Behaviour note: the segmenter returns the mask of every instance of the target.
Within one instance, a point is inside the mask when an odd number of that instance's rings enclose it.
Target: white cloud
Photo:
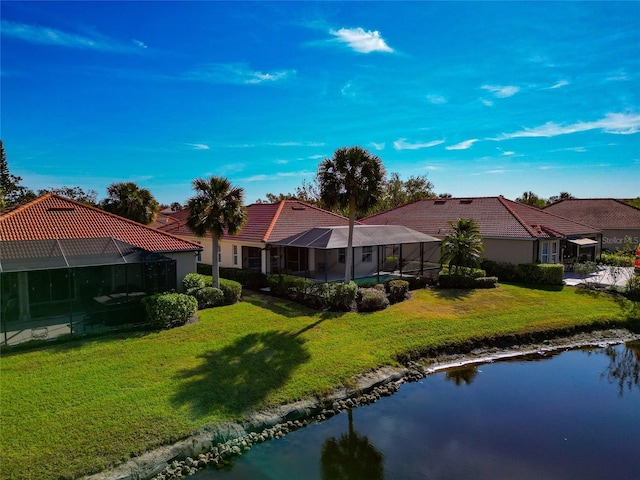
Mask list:
[[[210,148],[209,146],[205,144],[195,143],[186,143],[186,145],[190,146],[197,150],[209,150]]]
[[[0,27],[2,35],[16,39],[36,44],[102,51],[116,53],[140,53],[146,46],[141,42],[133,41],[134,45],[109,38],[99,34],[94,34],[90,36],[67,32],[62,31],[57,29],[38,25],[31,25],[3,20],[1,20]]]
[[[569,85],[569,83],[568,81],[563,79],[563,80],[558,81],[558,82],[550,87],[548,88],[551,89],[555,89],[563,87],[567,85]]]
[[[490,107],[494,105],[493,101],[481,98],[480,101],[486,106]]]
[[[317,154],[316,155],[312,155],[308,157],[308,159],[315,160],[317,160],[325,158],[323,155]]]
[[[489,85],[484,85],[480,88],[491,92],[498,98],[507,98],[512,96],[516,94],[521,88],[517,86],[511,86]]]
[[[353,50],[361,53],[382,52],[393,52],[393,49],[388,46],[378,31],[365,31],[362,27],[351,29],[342,28],[338,30],[330,30],[330,34],[331,34],[337,37],[338,41],[348,44]]]
[[[401,138],[397,140],[393,143],[395,150],[414,150],[433,147],[441,144],[445,142],[445,140],[437,140],[425,143],[408,143],[405,138]]]
[[[442,104],[446,104],[447,100],[444,96],[436,94],[430,94],[425,98],[431,103],[437,105]]]
[[[279,178],[285,178],[294,177],[298,178],[300,177],[305,178],[311,176],[315,176],[316,172],[304,171],[296,171],[294,172],[279,172],[268,174],[260,174],[249,177],[242,179],[242,181],[247,182],[260,182],[274,179],[274,177]]]
[[[371,142],[370,144],[374,149],[379,151],[384,150],[386,145],[384,142],[382,143]]]
[[[183,75],[183,79],[215,83],[240,84],[253,85],[267,83],[273,83],[283,81],[293,76],[297,73],[295,70],[285,70],[268,73],[264,73],[259,71],[254,71],[242,64],[210,64],[200,69],[189,72]]]
[[[515,152],[513,151],[504,151],[502,154],[502,156],[510,156],[515,155]]]
[[[471,139],[459,143],[457,144],[445,147],[445,149],[450,150],[465,150],[470,148],[475,142],[479,141],[479,139]]]
[[[615,134],[634,134],[638,132],[640,128],[640,114],[608,113],[602,119],[590,122],[579,122],[567,125],[560,125],[553,122],[547,122],[546,124],[532,128],[526,128],[520,132],[506,133],[500,136],[495,140],[504,140],[516,138],[537,137],[543,137],[547,138],[561,135],[588,131],[593,130],[601,130],[606,133]]]
[[[142,41],[135,39],[133,39],[132,42],[136,45],[141,48],[146,49],[148,48],[146,44],[145,45]]]
[[[269,146],[286,147],[321,147],[325,145],[324,143],[320,142],[306,142],[291,141],[287,142],[276,142],[268,143]]]

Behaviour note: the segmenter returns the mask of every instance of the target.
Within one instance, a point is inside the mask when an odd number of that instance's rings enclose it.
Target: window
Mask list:
[[[372,262],[373,258],[373,246],[363,246],[362,249],[362,262],[366,262],[368,263]]]
[[[236,266],[238,265],[238,249],[237,245],[233,245],[233,265]]]
[[[346,249],[344,248],[339,248],[338,251],[338,263],[343,264],[345,264],[346,260]]]
[[[551,245],[551,263],[555,263],[554,264],[558,262],[558,256],[557,254],[558,246],[557,242],[552,242]]]
[[[549,242],[542,242],[541,246],[542,248],[540,258],[541,263],[545,264],[548,263],[549,257]]]
[[[218,245],[218,263],[221,263],[222,262],[221,251],[221,245]]]

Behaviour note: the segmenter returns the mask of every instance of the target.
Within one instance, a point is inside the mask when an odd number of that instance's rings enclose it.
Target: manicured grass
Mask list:
[[[396,362],[397,354],[440,347],[474,339],[591,325],[638,325],[636,313],[628,302],[568,288],[556,292],[502,284],[498,289],[470,291],[414,291],[412,299],[379,312],[365,314],[316,312],[288,302],[256,294],[245,295],[245,301],[236,305],[201,311],[198,323],[163,332],[106,336],[50,345],[35,350],[4,354],[1,363],[0,477],[5,478],[73,478],[110,467],[144,451],[177,440],[206,425],[243,418],[253,410],[314,395],[346,383],[356,374]]]

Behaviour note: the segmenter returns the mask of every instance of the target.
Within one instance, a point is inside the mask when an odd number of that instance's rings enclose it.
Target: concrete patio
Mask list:
[[[576,272],[565,272],[564,279],[564,284],[570,286],[575,286],[581,284],[587,283],[592,285],[597,284],[604,286],[613,286],[613,285],[624,288],[629,280],[634,274],[634,267],[621,267],[599,266],[597,272],[588,275],[584,278]]]

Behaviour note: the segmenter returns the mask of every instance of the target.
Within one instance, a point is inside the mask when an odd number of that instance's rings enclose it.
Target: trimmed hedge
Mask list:
[[[238,282],[224,278],[220,278],[220,290],[222,291],[224,298],[224,304],[228,305],[236,303],[241,300],[242,292],[242,285]],[[211,285],[211,278],[209,283]]]
[[[222,290],[217,288],[207,286],[194,291],[191,295],[197,300],[199,309],[209,308],[214,307],[220,306],[225,304],[225,299],[224,294]]]
[[[481,289],[496,288],[498,284],[498,277],[481,277],[475,278],[463,275],[441,273],[439,276],[439,287],[445,289]]]
[[[387,283],[387,287],[389,299],[389,302],[393,304],[406,300],[409,296],[409,282],[404,280],[393,280]]]
[[[196,296],[199,304],[201,300],[196,295],[201,295],[202,298],[209,296],[212,300],[218,295],[209,291],[209,293],[196,294],[198,291],[204,288],[213,288],[212,283],[212,277],[206,275],[194,273],[190,273],[185,276],[182,282],[183,287],[187,294]],[[233,304],[240,301],[242,293],[242,285],[235,281],[224,278],[220,278],[220,290],[223,295],[223,302],[214,306]]]
[[[182,280],[182,286],[184,290],[188,295],[194,292],[206,286],[206,281],[204,275],[196,273],[188,273]]]
[[[562,285],[564,274],[564,266],[561,264],[548,264],[528,263],[515,265],[507,262],[498,262],[486,260],[482,262],[482,268],[486,270],[488,276],[493,276],[497,277],[502,281],[510,281],[530,284],[547,285]]]
[[[245,269],[227,268],[220,268],[219,271],[221,277],[227,279],[235,281],[239,283],[244,287],[253,290],[259,290],[267,286],[267,276],[259,271]]]
[[[149,323],[165,328],[181,325],[185,324],[196,312],[198,307],[198,303],[196,299],[189,295],[177,293],[162,293],[143,298],[142,301],[146,311]]]
[[[314,309],[328,309],[342,311],[350,311],[354,309],[358,290],[358,286],[353,281],[346,285],[343,283],[323,283],[311,281],[301,277],[278,274],[270,276],[267,280],[272,295],[289,299]]]

